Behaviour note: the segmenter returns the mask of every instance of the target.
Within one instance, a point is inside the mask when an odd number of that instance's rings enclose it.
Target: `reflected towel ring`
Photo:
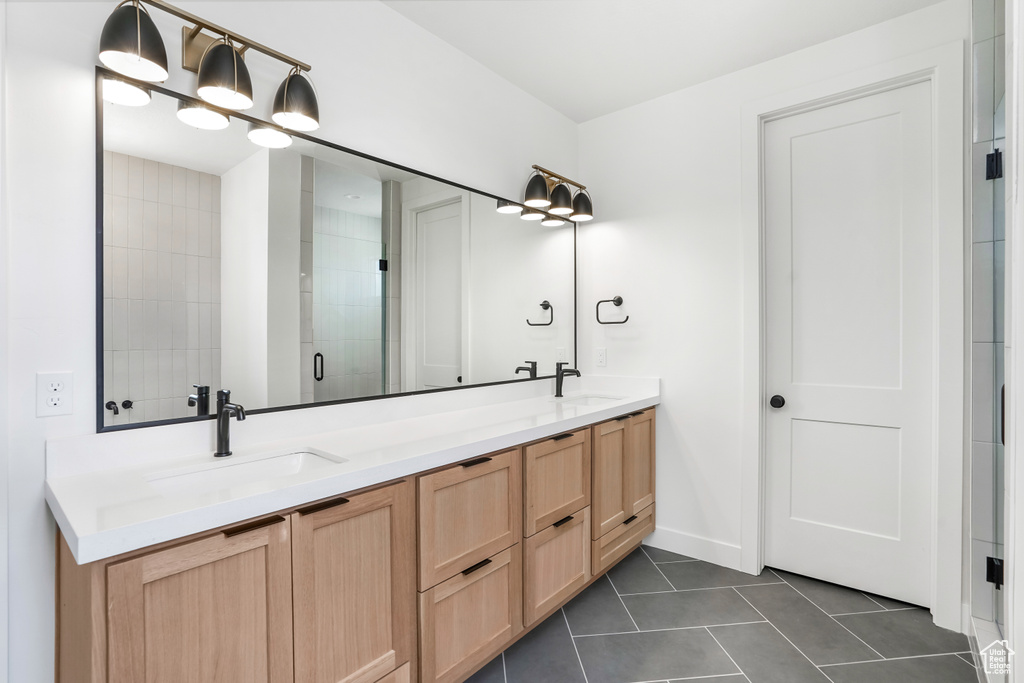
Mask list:
[[[595,308],[597,323],[604,325],[617,325],[626,323],[629,319],[628,315],[622,321],[602,321],[600,317],[600,305],[604,303],[613,303],[613,305],[617,307],[622,305],[623,301],[622,296],[616,296],[611,299],[598,301]]]
[[[526,321],[529,326],[550,326],[553,322],[553,318],[554,314],[553,309],[553,305],[550,304],[549,301],[546,300],[540,303],[540,307],[544,310],[550,310],[550,318],[548,322],[542,323],[531,323],[528,318]]]

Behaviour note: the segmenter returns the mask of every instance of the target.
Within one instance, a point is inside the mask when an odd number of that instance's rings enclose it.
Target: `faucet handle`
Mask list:
[[[556,362],[556,375],[561,373],[562,372],[562,368],[568,365],[568,362]]]

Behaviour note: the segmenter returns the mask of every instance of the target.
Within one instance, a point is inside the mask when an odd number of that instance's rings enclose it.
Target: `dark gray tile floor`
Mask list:
[[[976,683],[978,679],[966,637],[934,626],[929,613],[919,607],[769,568],[756,577],[644,545],[607,574],[469,679],[471,683],[802,683]]]

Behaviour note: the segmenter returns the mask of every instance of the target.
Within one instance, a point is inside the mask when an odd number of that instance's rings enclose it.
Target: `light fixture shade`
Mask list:
[[[253,106],[253,92],[251,78],[244,61],[236,49],[225,41],[209,46],[200,64],[197,83],[197,92],[200,97],[211,104],[224,108],[238,111],[248,109]]]
[[[525,194],[524,204],[529,207],[538,208],[545,208],[551,204],[549,197],[547,184],[543,175],[536,173],[529,179],[526,189]]]
[[[567,215],[572,213],[572,194],[568,185],[564,183],[559,183],[552,191],[550,196],[551,202],[551,206],[548,210],[550,213],[558,215]]]
[[[572,205],[573,209],[569,219],[576,222],[585,222],[593,219],[592,199],[585,191],[579,191],[573,199]]]
[[[107,19],[101,33],[98,59],[107,67],[123,75],[151,82],[162,82],[168,78],[166,49],[159,32],[147,11],[139,4],[130,0],[118,6]]]
[[[316,131],[319,127],[319,113],[317,97],[312,85],[307,76],[296,69],[292,71],[280,85],[274,98],[272,119],[277,124],[289,129],[304,132]]]
[[[522,207],[507,200],[499,200],[497,202],[497,212],[505,214],[518,214],[524,211]]]
[[[558,227],[564,225],[565,221],[561,219],[552,217],[546,217],[541,221],[541,225],[547,227]]]
[[[292,144],[292,140],[291,136],[277,129],[250,123],[248,133],[248,139],[258,145],[265,147],[277,149],[288,147]]]
[[[221,130],[227,127],[230,122],[227,116],[192,101],[179,101],[177,113],[179,120],[188,125],[202,130]]]
[[[526,209],[521,213],[520,217],[522,220],[533,221],[538,221],[544,219],[544,214],[534,209]]]
[[[102,82],[102,97],[106,101],[125,106],[143,106],[151,102],[151,95],[147,90],[127,82],[111,78],[104,78]]]

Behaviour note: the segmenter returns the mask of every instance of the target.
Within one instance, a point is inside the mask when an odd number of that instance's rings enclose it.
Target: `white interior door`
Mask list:
[[[462,201],[456,201],[416,213],[415,239],[416,279],[415,285],[416,307],[416,368],[415,373],[417,389],[425,389],[456,386],[461,382],[462,368],[462,266],[463,240]]]
[[[767,407],[766,430],[765,564],[929,607],[931,599],[931,528],[933,456],[934,236],[931,82],[923,82],[790,116],[764,125],[766,401],[775,393],[786,400],[782,408]]]

